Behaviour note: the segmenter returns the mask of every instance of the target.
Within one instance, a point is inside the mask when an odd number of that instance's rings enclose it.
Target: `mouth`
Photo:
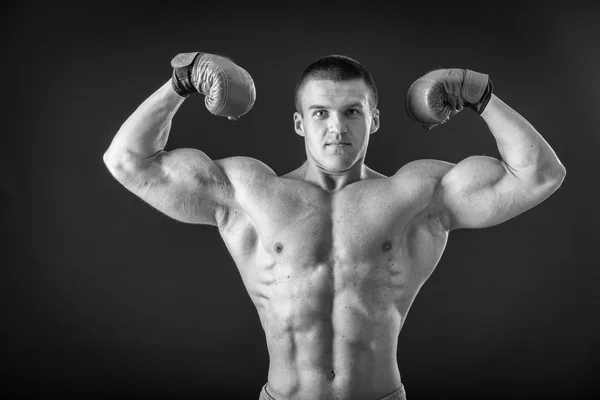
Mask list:
[[[351,146],[351,144],[346,142],[333,142],[329,143],[326,143],[326,146],[339,147],[347,146]]]

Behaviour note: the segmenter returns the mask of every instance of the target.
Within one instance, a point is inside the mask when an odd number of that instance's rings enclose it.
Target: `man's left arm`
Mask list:
[[[480,116],[484,119],[496,141],[502,160],[489,157],[479,156],[468,157],[451,168],[442,178],[436,191],[436,198],[440,207],[444,224],[448,230],[464,228],[483,228],[499,224],[528,210],[545,200],[561,186],[566,174],[566,170],[551,147],[529,122],[501,100],[493,94]]]

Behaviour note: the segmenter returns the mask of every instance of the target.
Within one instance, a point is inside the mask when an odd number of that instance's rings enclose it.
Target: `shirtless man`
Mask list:
[[[404,104],[410,117],[427,128],[444,122],[464,106],[484,119],[498,145],[502,160],[475,155],[455,164],[431,159],[409,162],[388,178],[364,165],[370,135],[378,130],[377,89],[367,70],[355,60],[342,56],[328,56],[314,62],[301,75],[296,90],[295,132],[304,138],[307,160],[296,169],[280,177],[262,162],[245,156],[213,160],[196,149],[164,150],[174,115],[187,96],[196,91],[205,95],[207,108],[214,114],[236,119],[251,109],[255,98],[254,84],[249,73],[228,59],[204,53],[183,53],[173,59],[173,77],[141,104],[121,127],[103,158],[109,170],[123,186],[163,213],[181,222],[216,226],[238,268],[265,331],[270,361],[267,382],[260,394],[260,399],[405,399],[396,356],[398,337],[413,300],[440,260],[450,231],[462,228],[482,228],[500,224],[546,200],[562,183],[566,171],[549,145],[529,123],[492,93],[493,86],[487,75],[461,69],[434,71],[417,80],[410,88]],[[206,131],[206,141],[215,133]]]

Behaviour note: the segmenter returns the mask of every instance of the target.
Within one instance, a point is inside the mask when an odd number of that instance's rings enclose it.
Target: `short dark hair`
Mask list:
[[[321,80],[344,81],[358,79],[362,79],[372,92],[369,104],[372,109],[376,108],[378,103],[378,92],[374,80],[366,68],[359,62],[347,56],[339,55],[329,55],[318,59],[308,66],[301,75],[296,85],[294,94],[296,111],[301,112],[300,92],[305,83],[312,80]]]

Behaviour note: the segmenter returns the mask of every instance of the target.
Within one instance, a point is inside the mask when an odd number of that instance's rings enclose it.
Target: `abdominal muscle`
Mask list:
[[[447,233],[416,206],[425,203],[423,190],[410,190],[410,181],[398,186],[387,181],[374,179],[358,183],[333,196],[295,183],[291,189],[268,194],[269,202],[251,201],[245,210],[231,214],[229,225],[220,232],[239,270],[247,291],[256,307],[264,330],[270,359],[267,390],[274,399],[376,399],[386,396],[402,386],[397,363],[397,340],[410,306],[418,291],[439,260],[447,239]],[[406,193],[393,190],[396,186],[403,187]]]
[[[400,274],[378,273],[373,271],[374,265],[348,265],[332,263],[300,268],[278,264],[274,264],[258,273],[253,274],[254,278],[246,282],[249,292],[257,307],[266,336],[270,359],[267,391],[277,399],[358,398],[380,398],[390,393],[402,386],[396,359],[397,340],[401,325],[402,316],[394,300],[402,297],[404,285],[403,278],[397,279]]]

